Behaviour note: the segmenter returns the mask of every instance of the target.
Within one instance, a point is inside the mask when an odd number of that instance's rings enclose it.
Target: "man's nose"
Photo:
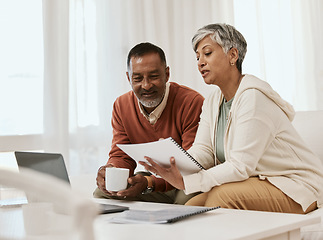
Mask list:
[[[145,77],[142,82],[142,88],[148,90],[152,87],[151,80],[150,82],[149,78]]]

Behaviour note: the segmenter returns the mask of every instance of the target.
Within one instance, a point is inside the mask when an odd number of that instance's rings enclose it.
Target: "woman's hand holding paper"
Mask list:
[[[149,162],[147,163],[143,161],[139,161],[140,164],[145,167],[146,170],[160,176],[161,177],[177,189],[184,190],[185,188],[182,175],[181,174],[176,165],[175,158],[173,157],[170,158],[170,167],[167,168],[163,167],[155,162],[150,158],[149,157],[145,157],[145,159]]]

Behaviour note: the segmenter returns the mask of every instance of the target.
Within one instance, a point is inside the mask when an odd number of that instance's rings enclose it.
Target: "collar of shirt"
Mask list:
[[[161,115],[166,106],[169,93],[170,84],[168,81],[166,84],[166,89],[165,94],[161,103],[149,114],[147,114],[147,113],[140,102],[138,101],[140,111],[143,115],[150,123],[152,125],[154,125],[157,121]]]

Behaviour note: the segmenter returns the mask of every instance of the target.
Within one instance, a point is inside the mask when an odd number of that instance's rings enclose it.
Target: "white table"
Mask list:
[[[108,239],[115,240],[140,240],[150,238],[156,240],[170,240],[174,239],[179,240],[190,240],[215,239],[219,240],[230,239],[244,239],[248,240],[257,239],[270,239],[274,240],[283,239],[301,239],[300,232],[301,227],[321,222],[320,216],[275,213],[252,211],[233,210],[225,209],[216,209],[216,210],[187,218],[171,224],[115,224],[107,221],[116,214],[101,215],[96,218],[94,225],[96,240],[104,240]],[[25,234],[21,207],[15,208],[0,208],[0,239],[5,238],[22,238]],[[100,199],[98,202],[104,202],[127,206],[131,209],[146,210],[159,210],[169,208],[184,207],[184,206],[164,204],[120,201]]]
[[[300,232],[301,227],[321,222],[320,217],[314,217],[306,215],[290,214],[275,213],[255,211],[250,211],[223,209],[216,209],[216,210],[187,218],[171,224],[117,224],[109,223],[108,220],[112,215],[107,215],[99,216],[95,223],[95,229],[97,240],[106,239],[109,235],[109,239],[122,240],[148,239],[148,237],[155,240],[163,239],[164,240],[178,239],[182,240],[189,239],[195,240],[210,239],[215,239],[219,240],[230,239],[250,240],[255,239],[270,239],[274,240],[283,239],[292,239],[294,240],[301,239]],[[158,210],[166,208],[179,207],[183,207],[176,205],[160,204],[136,202],[130,202],[107,200],[102,200],[111,203],[128,206],[132,209],[147,210]]]

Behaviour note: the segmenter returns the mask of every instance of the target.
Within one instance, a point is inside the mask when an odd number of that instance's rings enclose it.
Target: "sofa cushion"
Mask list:
[[[323,111],[297,111],[294,119],[292,123],[300,135],[308,146],[320,159],[323,164]]]

